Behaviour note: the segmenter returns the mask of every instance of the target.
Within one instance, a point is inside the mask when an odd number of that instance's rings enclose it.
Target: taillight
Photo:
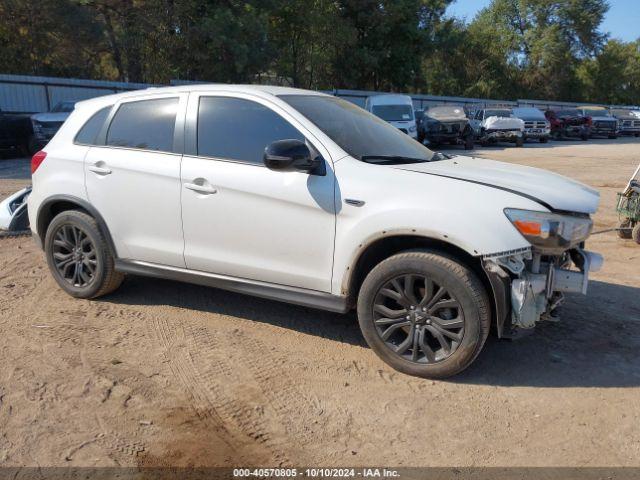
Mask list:
[[[32,175],[35,172],[45,159],[47,155],[45,151],[39,151],[35,154],[34,154],[31,160],[31,171]]]

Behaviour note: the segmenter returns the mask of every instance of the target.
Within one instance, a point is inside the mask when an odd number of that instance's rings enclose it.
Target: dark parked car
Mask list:
[[[414,110],[414,113],[416,124],[418,136],[418,140],[421,144],[424,140],[424,122],[423,124],[424,116],[424,110],[420,109],[416,110]]]
[[[425,111],[422,121],[423,141],[427,140],[431,146],[441,144],[450,144],[452,145],[463,144],[465,149],[472,149],[474,141],[473,131],[464,110],[462,106],[434,106]]]
[[[564,110],[547,110],[544,115],[550,123],[551,137],[557,140],[569,137],[578,137],[585,141],[589,139],[591,128],[591,118],[582,114],[578,109],[568,109]]]
[[[26,154],[28,150],[28,141],[31,134],[31,122],[28,114],[12,114],[6,113],[0,110],[0,154]]]
[[[634,111],[627,109],[611,109],[611,113],[618,122],[618,130],[620,135],[632,135],[636,137],[640,137],[640,112],[636,111],[639,115],[634,115]]]
[[[31,116],[31,120],[33,133],[29,140],[29,152],[33,154],[44,147],[59,129],[75,107],[75,102],[69,101],[65,101],[57,103],[50,112],[38,113]]]
[[[590,137],[600,136],[604,136],[611,139],[617,138],[618,130],[618,123],[617,119],[613,117],[607,109],[603,107],[587,106],[577,108],[584,116],[589,117],[591,121]]]

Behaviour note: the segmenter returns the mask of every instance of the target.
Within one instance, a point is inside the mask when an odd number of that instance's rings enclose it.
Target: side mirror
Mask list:
[[[324,175],[324,162],[319,155],[313,155],[306,143],[299,140],[291,139],[274,141],[265,148],[263,160],[266,167],[272,170],[287,172],[295,171],[318,175]]]

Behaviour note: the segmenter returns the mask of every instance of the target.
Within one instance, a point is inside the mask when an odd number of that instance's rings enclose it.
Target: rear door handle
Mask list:
[[[94,165],[89,167],[88,166],[88,170],[97,174],[102,175],[107,175],[112,173],[112,170],[108,168]]]
[[[200,185],[193,183],[186,183],[185,182],[184,187],[190,190],[195,191],[199,193],[206,194],[213,194],[217,193],[217,189],[213,187],[205,185]]]

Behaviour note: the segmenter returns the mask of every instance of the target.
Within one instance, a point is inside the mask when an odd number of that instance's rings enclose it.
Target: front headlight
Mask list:
[[[552,213],[506,208],[504,213],[518,231],[534,246],[544,249],[556,249],[564,251],[575,246],[588,238],[594,222],[589,218],[577,217]]]

